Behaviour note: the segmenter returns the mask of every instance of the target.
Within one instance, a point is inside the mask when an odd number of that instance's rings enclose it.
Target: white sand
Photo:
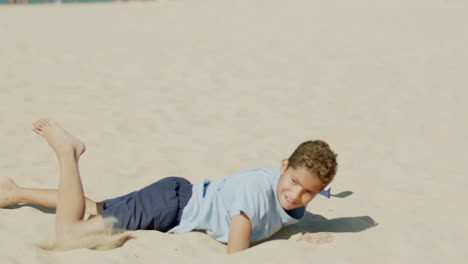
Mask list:
[[[168,176],[183,176],[195,183],[204,178],[219,179],[244,169],[258,167],[279,167],[279,162],[305,140],[319,138],[327,140],[339,155],[340,168],[331,192],[345,197],[318,198],[309,205],[305,222],[284,231],[273,239],[238,254],[227,256],[224,245],[199,232],[176,235],[150,231],[132,232],[137,237],[120,248],[108,251],[81,249],[64,252],[44,251],[33,245],[53,236],[54,216],[29,206],[0,210],[0,263],[241,263],[354,263],[463,263],[467,260],[466,187],[467,134],[468,40],[466,32],[468,4],[461,1],[395,1],[391,4],[377,4],[373,1],[247,0],[177,0],[168,2],[71,5],[0,6],[0,175],[10,176],[20,185],[41,188],[56,188],[58,170],[54,155],[42,139],[30,130],[32,121],[44,117],[55,119],[87,143],[88,150],[80,163],[86,195],[97,200],[127,193]],[[336,237],[332,243],[318,246],[296,241],[301,231],[330,232]]]

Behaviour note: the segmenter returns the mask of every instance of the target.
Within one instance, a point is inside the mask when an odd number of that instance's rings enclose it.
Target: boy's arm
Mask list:
[[[228,254],[234,253],[248,248],[250,244],[250,239],[252,231],[252,225],[250,220],[247,215],[243,212],[240,213],[242,214],[233,216],[231,220],[231,224],[230,228],[228,244],[227,250]]]

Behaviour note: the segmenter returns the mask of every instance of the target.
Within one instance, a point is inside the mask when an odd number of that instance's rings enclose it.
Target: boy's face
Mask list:
[[[319,178],[314,174],[309,173],[305,168],[301,167],[294,169],[290,167],[288,169],[288,160],[283,158],[281,165],[281,175],[277,187],[277,193],[278,199],[283,209],[290,210],[306,206],[324,187]]]

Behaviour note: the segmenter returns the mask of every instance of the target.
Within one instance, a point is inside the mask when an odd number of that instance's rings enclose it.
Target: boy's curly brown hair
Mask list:
[[[302,143],[299,145],[289,158],[289,162],[288,167],[292,167],[294,169],[301,167],[303,167],[309,172],[317,175],[323,184],[323,188],[331,182],[336,174],[338,165],[336,160],[337,156],[330,148],[328,144],[322,140],[311,140]]]

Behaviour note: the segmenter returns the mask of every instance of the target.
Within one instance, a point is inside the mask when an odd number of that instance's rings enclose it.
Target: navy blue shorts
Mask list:
[[[182,212],[192,195],[192,185],[188,180],[178,177],[169,177],[160,180],[140,190],[116,198],[103,201],[103,210],[100,215],[103,217],[115,217],[118,221],[113,225],[113,229],[128,230],[156,230],[165,232],[180,223]]]

